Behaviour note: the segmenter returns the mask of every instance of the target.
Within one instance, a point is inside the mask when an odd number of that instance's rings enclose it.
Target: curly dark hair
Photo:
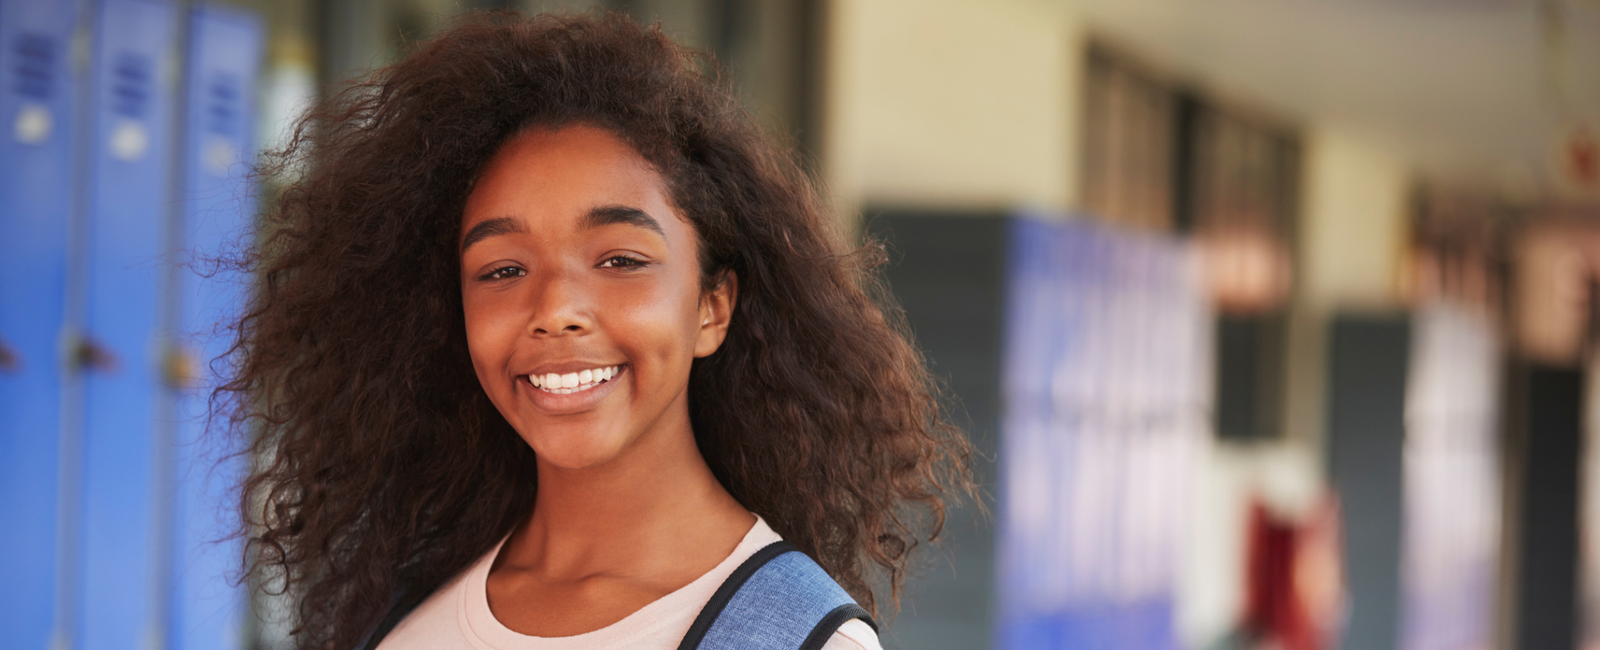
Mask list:
[[[347,87],[306,114],[286,149],[271,153],[264,173],[298,173],[273,206],[244,263],[259,275],[259,289],[235,324],[229,381],[212,396],[236,435],[249,435],[256,466],[240,487],[248,568],[299,598],[295,632],[300,648],[350,648],[377,622],[399,589],[430,589],[463,570],[512,531],[534,504],[535,454],[494,408],[475,376],[467,350],[456,244],[465,200],[485,163],[510,137],[527,129],[586,124],[605,128],[633,147],[665,178],[671,199],[700,236],[702,282],[708,290],[725,269],[736,273],[740,293],[726,340],[717,353],[694,361],[689,382],[690,415],[699,450],[731,496],[812,557],[868,608],[876,611],[875,585],[897,600],[911,549],[942,528],[947,500],[972,493],[968,444],[940,413],[937,389],[874,269],[883,258],[879,245],[846,254],[812,184],[790,155],[762,134],[707,59],[620,15],[526,17],[501,12],[467,17],[399,62]]]

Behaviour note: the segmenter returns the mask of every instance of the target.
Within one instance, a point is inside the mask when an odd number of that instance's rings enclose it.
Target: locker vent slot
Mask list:
[[[153,78],[151,62],[148,57],[133,53],[122,53],[115,58],[111,70],[111,109],[115,114],[134,119],[142,118],[145,114],[151,93],[151,85]]]
[[[216,73],[210,78],[206,88],[206,129],[213,134],[230,137],[237,134],[240,108],[240,95],[239,80],[236,75],[225,73]]]
[[[53,96],[56,64],[58,55],[56,39],[38,33],[21,33],[13,45],[15,57],[15,91],[20,95],[41,101],[48,101]]]

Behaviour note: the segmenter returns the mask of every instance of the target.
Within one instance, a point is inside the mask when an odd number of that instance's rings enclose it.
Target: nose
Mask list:
[[[575,279],[565,272],[559,272],[541,283],[532,299],[533,307],[528,327],[529,334],[536,337],[542,337],[586,334],[593,330],[592,312],[586,299],[587,293]]]

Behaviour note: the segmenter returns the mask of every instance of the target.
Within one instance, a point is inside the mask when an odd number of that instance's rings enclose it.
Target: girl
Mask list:
[[[948,497],[971,492],[967,445],[939,416],[932,382],[874,279],[863,256],[841,255],[818,199],[790,156],[774,148],[690,52],[622,17],[519,17],[506,13],[473,17],[309,114],[275,165],[299,175],[277,202],[252,260],[262,286],[237,326],[233,377],[218,395],[232,398],[234,430],[251,432],[257,465],[241,490],[252,569],[278,578],[298,599],[296,638],[300,648],[461,648],[672,648],[686,642],[721,585],[779,537],[798,548],[867,609],[876,611],[878,585],[897,601],[911,548],[939,533]],[[868,621],[857,617],[823,637],[831,649],[880,647]]]

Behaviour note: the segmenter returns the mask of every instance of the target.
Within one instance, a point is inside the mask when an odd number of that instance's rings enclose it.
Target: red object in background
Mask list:
[[[1587,128],[1580,126],[1574,130],[1567,140],[1564,155],[1564,166],[1569,182],[1580,188],[1587,190],[1600,189],[1600,143]]]
[[[1297,522],[1276,516],[1260,501],[1253,503],[1248,528],[1248,557],[1246,567],[1246,602],[1240,628],[1257,643],[1288,650],[1320,650],[1336,646],[1336,628],[1343,604],[1343,576],[1338,508],[1335,499],[1330,496],[1324,498],[1305,521]]]

